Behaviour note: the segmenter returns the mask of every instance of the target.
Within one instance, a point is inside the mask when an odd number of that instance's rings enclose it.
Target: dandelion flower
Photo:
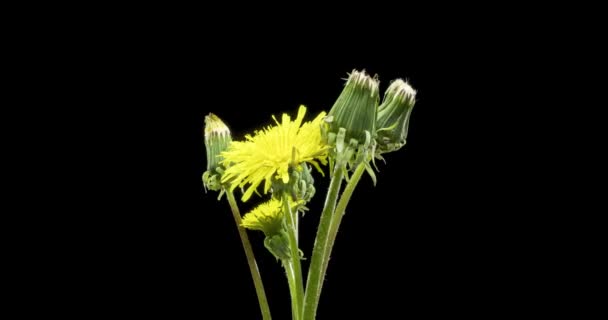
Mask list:
[[[321,137],[321,127],[324,123],[325,112],[321,112],[313,121],[303,123],[306,107],[300,106],[296,119],[292,121],[289,115],[283,113],[281,122],[274,118],[276,125],[270,126],[245,137],[247,141],[233,141],[226,151],[222,153],[223,158],[222,162],[227,168],[222,177],[222,183],[230,182],[230,190],[233,191],[237,186],[242,188],[249,185],[241,200],[246,202],[256,190],[260,184],[264,181],[263,193],[267,193],[274,182],[279,181],[285,184],[289,183],[290,177],[290,169],[300,171],[304,163],[309,163],[315,167],[323,174],[319,164],[327,165],[328,148]]]
[[[272,199],[259,205],[245,215],[242,220],[241,225],[245,228],[252,230],[256,230],[263,231],[265,235],[264,246],[278,259],[283,260],[287,260],[291,258],[288,236],[285,229],[284,219],[285,215],[282,200],[273,198]],[[289,206],[296,212],[304,209],[302,200],[296,201],[289,199]]]
[[[249,212],[243,217],[241,225],[245,228],[249,229],[263,231],[268,236],[279,233],[282,227],[282,219],[283,217],[281,201],[273,198],[270,201],[262,203]]]

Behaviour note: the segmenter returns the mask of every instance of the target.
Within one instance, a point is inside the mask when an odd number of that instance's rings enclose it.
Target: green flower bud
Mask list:
[[[264,240],[264,245],[267,249],[277,260],[286,261],[291,259],[291,255],[290,250],[288,237],[285,231],[281,231],[281,232],[271,236],[267,236]]]
[[[311,174],[311,168],[305,163],[297,168],[289,168],[290,177],[289,182],[286,184],[280,180],[276,180],[272,185],[272,190],[273,194],[282,194],[286,192],[291,195],[293,200],[298,201],[302,201],[305,203],[310,202],[316,191],[314,184],[314,179]]]
[[[353,70],[348,79],[342,92],[334,104],[328,115],[329,129],[329,144],[335,144],[334,138],[338,135],[340,128],[345,128],[345,132],[344,143],[349,144],[352,138],[361,144],[366,140],[366,133],[373,135],[375,132],[376,115],[379,99],[378,80],[369,76],[363,71],[361,72]]]
[[[416,91],[406,82],[400,79],[393,81],[386,91],[384,97],[382,104],[378,107],[377,124],[377,151],[379,154],[393,151],[400,149],[406,142],[409,124],[409,119],[415,103]]]
[[[310,202],[316,191],[314,184],[314,180],[312,176],[310,167],[306,164],[303,164],[301,172],[296,171],[295,175],[298,179],[294,179],[295,183],[293,187],[293,192],[292,197],[297,200],[302,200],[305,202]]]
[[[206,149],[207,161],[207,170],[203,175],[203,183],[204,187],[214,191],[219,191],[221,188],[221,175],[224,169],[220,162],[222,159],[220,153],[226,150],[232,139],[229,128],[225,125],[221,119],[214,114],[210,113],[205,119],[204,140]]]

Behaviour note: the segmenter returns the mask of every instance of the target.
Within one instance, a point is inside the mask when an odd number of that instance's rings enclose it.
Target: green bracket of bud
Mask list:
[[[264,239],[264,245],[271,254],[278,260],[285,262],[291,259],[290,249],[288,237],[284,230],[274,235],[268,236]]]

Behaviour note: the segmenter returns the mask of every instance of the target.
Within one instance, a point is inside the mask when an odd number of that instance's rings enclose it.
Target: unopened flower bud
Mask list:
[[[379,100],[378,80],[369,76],[364,71],[360,71],[353,70],[348,79],[342,92],[334,104],[328,115],[328,122],[330,122],[329,135],[329,143],[333,145],[335,137],[341,128],[346,129],[344,142],[347,144],[353,139],[362,144],[366,139],[366,132],[371,135],[375,134],[376,113]]]
[[[206,189],[207,188],[214,191],[219,191],[221,188],[221,175],[223,171],[223,166],[219,163],[222,159],[221,152],[225,151],[232,140],[229,128],[224,123],[221,119],[212,113],[211,113],[205,117],[204,141],[206,149],[207,161],[207,170],[203,175],[203,183]]]
[[[406,82],[400,79],[393,81],[385,93],[382,104],[378,107],[377,122],[377,151],[380,153],[390,152],[400,149],[406,142],[410,116],[415,103],[416,91]]]

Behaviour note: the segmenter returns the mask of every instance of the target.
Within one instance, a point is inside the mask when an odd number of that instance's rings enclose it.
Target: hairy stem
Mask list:
[[[346,186],[341,196],[331,220],[329,232],[327,248],[323,261],[320,277],[324,279],[328,266],[329,259],[334,245],[341,221],[345,213],[346,208],[354,191],[364,172],[366,163],[363,162],[358,165]]]
[[[261,276],[256,262],[252,247],[245,229],[241,225],[241,215],[235,199],[233,193],[229,191],[226,191],[227,197],[233,216],[235,220],[240,237],[246,256],[249,267],[253,280],[258,299],[259,305],[261,310],[262,316],[264,320],[271,320],[271,315]]]
[[[289,242],[291,259],[286,261],[290,268],[284,263],[287,274],[290,287],[292,306],[292,315],[294,320],[300,320],[302,316],[302,311],[304,292],[299,249],[296,232],[297,228],[296,218],[298,220],[297,212],[292,212],[289,202],[290,197],[288,193],[284,193],[283,198],[283,205],[287,226],[287,233]]]
[[[333,172],[323,210],[322,212],[315,242],[308,275],[304,300],[303,320],[314,320],[315,318],[324,278],[323,267],[326,263],[324,260],[328,257],[327,253],[331,221],[335,209],[340,187],[344,177],[342,165],[336,164]]]

